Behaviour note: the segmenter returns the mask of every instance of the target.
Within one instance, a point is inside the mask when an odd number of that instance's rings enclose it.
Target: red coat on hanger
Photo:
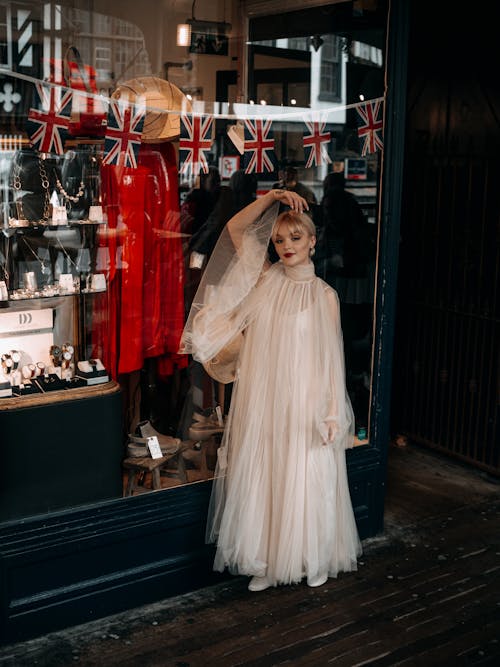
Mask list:
[[[108,328],[102,328],[100,339],[105,348],[104,361],[114,376],[141,369],[146,358],[157,357],[160,374],[170,375],[176,367],[184,367],[187,362],[185,355],[178,355],[177,351],[184,322],[184,267],[181,241],[176,156],[172,143],[150,145],[142,144],[136,169],[107,166],[102,167],[103,201],[108,218],[107,233],[100,236],[103,243],[107,239],[110,255],[108,302]]]

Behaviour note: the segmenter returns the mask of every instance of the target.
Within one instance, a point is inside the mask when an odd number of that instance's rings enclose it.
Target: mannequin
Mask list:
[[[121,83],[111,97],[131,103],[146,103],[146,113],[141,144],[136,169],[105,165],[102,169],[103,201],[108,219],[108,230],[104,230],[102,244],[109,244],[110,262],[108,314],[101,332],[101,340],[107,351],[106,360],[114,375],[126,383],[126,377],[145,368],[148,395],[153,395],[152,377],[170,379],[178,370],[185,367],[187,359],[177,353],[184,320],[184,265],[180,238],[177,157],[173,143],[180,135],[180,109],[189,107],[189,102],[176,86],[156,77],[144,77]],[[136,400],[136,392],[131,392],[131,400]],[[148,417],[150,409],[144,408]]]

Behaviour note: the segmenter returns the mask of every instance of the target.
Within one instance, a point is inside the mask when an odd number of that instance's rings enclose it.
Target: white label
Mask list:
[[[152,458],[155,459],[162,458],[163,454],[162,454],[161,450],[157,436],[152,436],[148,438],[147,444]]]
[[[91,279],[91,289],[94,291],[106,291],[106,276],[103,274],[92,274]]]
[[[205,260],[206,256],[195,251],[191,252],[190,257],[189,268],[197,269],[201,269]]]
[[[221,406],[217,405],[216,408],[216,413],[217,417],[218,425],[222,427],[224,424],[222,414]]]
[[[26,290],[35,291],[37,288],[37,284],[35,272],[31,271],[29,272],[25,272],[23,275],[23,280],[24,286]]]
[[[67,210],[65,206],[60,206],[54,205],[52,212],[52,224],[67,224]]]
[[[53,309],[43,309],[39,310],[19,311],[9,311],[4,313],[0,313],[0,334],[17,334],[22,332],[35,331],[52,330],[53,324]]]
[[[59,279],[59,285],[62,290],[69,292],[74,292],[74,280],[72,274],[60,274]]]
[[[89,221],[95,221],[99,222],[103,220],[103,215],[102,206],[98,205],[92,205],[89,209],[89,215],[88,217]]]

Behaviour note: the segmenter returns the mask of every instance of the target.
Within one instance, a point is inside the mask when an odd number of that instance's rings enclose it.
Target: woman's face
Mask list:
[[[290,227],[287,223],[283,222],[278,224],[274,237],[274,246],[279,257],[283,264],[287,266],[295,266],[309,263],[310,259],[310,251],[314,246],[316,241],[315,237],[310,235],[306,229],[302,227]]]

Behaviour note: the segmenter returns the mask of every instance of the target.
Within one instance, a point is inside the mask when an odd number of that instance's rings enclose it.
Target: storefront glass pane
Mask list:
[[[0,2],[0,197],[2,205],[0,252],[0,428],[4,428],[1,447],[16,446],[7,416],[30,408],[32,421],[25,448],[45,448],[50,461],[52,443],[37,441],[37,420],[44,421],[48,404],[63,411],[70,391],[106,391],[116,382],[124,399],[119,450],[107,458],[109,488],[90,489],[84,501],[89,503],[211,479],[230,403],[232,384],[216,382],[194,358],[179,351],[180,339],[195,293],[224,225],[235,212],[273,187],[296,188],[308,199],[318,238],[314,260],[317,274],[338,291],[341,304],[349,392],[356,416],[355,445],[368,445],[373,329],[384,84],[385,6],[376,2],[339,2],[286,13],[290,3],[273,4],[269,16],[257,13],[252,2],[199,0],[159,4],[154,0],[95,2],[90,12],[87,2]],[[260,167],[252,164],[245,124],[247,120],[268,122],[274,146]],[[32,514],[49,512],[81,504],[81,494],[59,498],[36,488]],[[75,487],[87,483],[78,473],[82,452],[75,451],[58,467],[47,464],[47,474],[70,475]],[[381,127],[360,141],[358,130],[363,114]],[[9,495],[2,499],[0,520],[14,516]],[[184,46],[177,43],[180,25],[189,36]],[[96,448],[106,448],[93,431]]]

